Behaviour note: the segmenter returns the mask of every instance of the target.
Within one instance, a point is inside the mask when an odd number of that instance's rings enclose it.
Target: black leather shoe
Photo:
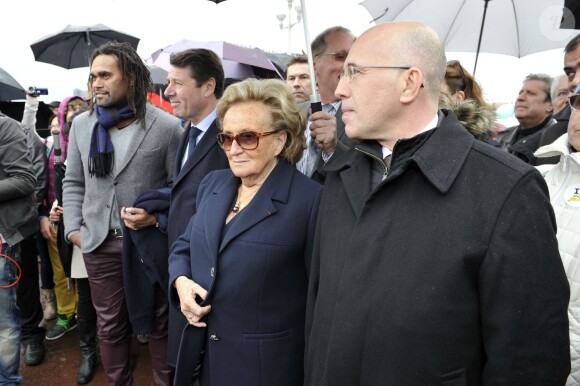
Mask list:
[[[25,364],[29,366],[34,366],[39,365],[43,361],[45,354],[45,348],[43,343],[32,343],[25,346]]]
[[[77,384],[82,385],[89,383],[92,379],[94,375],[95,369],[97,365],[98,361],[96,353],[88,355],[81,355],[81,361],[80,366],[77,375],[76,380]]]

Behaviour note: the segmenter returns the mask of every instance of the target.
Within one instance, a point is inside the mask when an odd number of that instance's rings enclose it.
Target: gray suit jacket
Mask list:
[[[139,128],[132,140],[123,164],[118,167],[116,171],[104,178],[89,177],[88,168],[88,158],[92,131],[97,121],[95,112],[82,114],[75,119],[71,131],[69,143],[66,174],[63,183],[64,220],[67,237],[71,232],[80,231],[82,251],[86,253],[93,251],[106,239],[109,230],[110,212],[116,195],[118,207],[131,207],[139,194],[147,190],[166,186],[171,183],[178,144],[183,130],[179,119],[148,103],[145,121],[145,128]]]

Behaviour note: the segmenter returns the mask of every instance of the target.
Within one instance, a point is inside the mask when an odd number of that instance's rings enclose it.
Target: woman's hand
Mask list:
[[[40,220],[39,225],[40,231],[42,235],[46,240],[51,241],[53,240],[51,232],[51,229],[52,225],[47,217],[42,217]]]
[[[182,312],[190,324],[197,327],[206,327],[206,323],[199,321],[211,311],[211,305],[209,305],[202,307],[195,301],[197,295],[204,301],[207,295],[207,291],[198,284],[184,276],[181,276],[176,279],[174,284],[177,290],[180,301],[181,312]]]
[[[49,215],[50,217],[50,221],[54,224],[58,223],[60,221],[61,217],[60,217],[63,213],[63,207],[59,206],[55,206],[53,207],[52,207]]]

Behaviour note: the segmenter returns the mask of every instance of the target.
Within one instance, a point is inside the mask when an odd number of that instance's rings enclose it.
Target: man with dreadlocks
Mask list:
[[[121,230],[124,217],[132,216],[133,229],[141,231],[157,225],[156,218],[141,209],[131,208],[137,197],[144,192],[167,186],[171,183],[176,152],[182,131],[180,120],[146,102],[147,92],[151,83],[151,77],[147,66],[128,43],[104,43],[93,52],[90,62],[89,86],[93,94],[90,111],[82,114],[74,120],[70,134],[66,175],[63,184],[63,195],[65,231],[68,239],[82,250],[91,288],[93,302],[97,312],[101,359],[110,385],[133,385],[130,358],[131,331],[124,284],[122,251],[123,235]],[[167,348],[167,298],[160,286],[155,286],[153,299],[155,303],[150,326],[149,341],[153,371],[153,385],[171,385],[172,371],[165,363]]]

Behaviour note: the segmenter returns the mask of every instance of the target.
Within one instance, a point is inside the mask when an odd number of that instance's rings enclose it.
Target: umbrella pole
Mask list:
[[[300,0],[301,2],[302,13],[303,21],[304,34],[306,42],[307,51],[308,55],[307,56],[310,73],[311,83],[313,85],[312,90],[312,95],[310,96],[311,108],[312,113],[317,112],[322,110],[322,106],[320,96],[317,92],[316,88],[317,84],[314,69],[313,58],[309,34],[307,13],[306,11],[305,0]]]
[[[473,73],[474,77],[476,71],[478,60],[481,44],[486,15],[489,0],[484,0],[484,10],[481,27],[480,32],[477,49]]]

